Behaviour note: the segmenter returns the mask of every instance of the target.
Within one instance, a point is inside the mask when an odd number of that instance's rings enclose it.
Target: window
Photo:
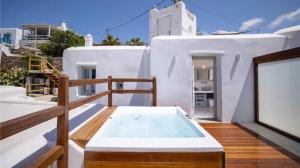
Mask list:
[[[11,37],[11,33],[5,33],[3,36],[3,43],[7,44],[11,44],[12,42]]]
[[[95,79],[96,77],[96,68],[93,66],[82,66],[80,69],[79,75],[80,79]],[[80,87],[80,95],[86,96],[91,95],[95,93],[95,84],[90,84],[92,85],[85,85]]]

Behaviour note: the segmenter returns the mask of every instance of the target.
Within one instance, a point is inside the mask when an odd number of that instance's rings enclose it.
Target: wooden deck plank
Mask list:
[[[116,107],[107,107],[107,108],[102,111],[102,112],[98,114],[92,119],[75,132],[69,137],[80,146],[83,148],[85,148],[85,146],[87,143],[93,136],[97,131],[104,123],[110,116],[114,111],[115,111]]]
[[[300,168],[300,163],[292,159],[277,149],[273,146],[264,142],[264,140],[251,134],[234,124],[214,123],[201,123],[200,125],[202,126],[214,137],[224,146],[225,154],[226,152],[225,158],[226,168],[254,168],[258,167],[265,168]]]

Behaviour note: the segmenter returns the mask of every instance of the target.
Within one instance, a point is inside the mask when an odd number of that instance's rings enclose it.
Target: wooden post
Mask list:
[[[60,145],[64,147],[64,153],[57,161],[57,167],[60,168],[67,168],[68,166],[68,144],[69,124],[69,115],[68,111],[69,101],[69,77],[66,75],[61,75],[60,78],[60,84],[58,87],[58,104],[59,106],[63,106],[65,107],[65,111],[63,115],[59,116],[57,119],[57,145]]]
[[[28,68],[29,72],[31,69],[31,57],[29,57]]]
[[[152,82],[152,104],[153,106],[157,106],[157,88],[156,81],[156,77],[153,77]]]
[[[108,99],[108,107],[112,107],[112,76],[108,76],[108,92],[109,90]]]

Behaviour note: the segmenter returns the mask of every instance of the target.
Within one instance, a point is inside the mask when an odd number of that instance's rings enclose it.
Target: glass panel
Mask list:
[[[259,115],[259,121],[298,137],[300,137],[300,86],[300,78],[299,74],[300,70],[300,58],[279,61],[259,64],[258,67],[258,81]]]

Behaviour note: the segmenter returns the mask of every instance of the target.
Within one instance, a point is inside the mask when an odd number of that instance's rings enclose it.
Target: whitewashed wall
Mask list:
[[[196,16],[189,12],[186,8],[185,4],[183,2],[179,2],[167,8],[164,8],[159,10],[156,8],[150,10],[149,23],[149,39],[159,35],[168,35],[168,33],[159,34],[160,30],[161,29],[166,30],[170,30],[170,35],[196,35]],[[159,25],[158,22],[163,20],[159,19],[166,18],[164,17],[168,17],[170,18],[170,22],[166,22]],[[165,22],[168,19],[164,19]]]
[[[171,37],[167,36],[153,38],[151,44],[151,75],[157,76],[158,96],[158,105],[179,105],[187,111],[191,113],[192,109],[192,53],[200,53],[200,56],[213,56],[215,52],[219,60],[221,74],[219,75],[218,82],[222,85],[218,90],[218,107],[217,118],[224,122],[250,122],[254,121],[253,80],[253,72],[252,59],[254,57],[278,51],[289,48],[288,42],[286,36],[271,34],[266,35],[260,34],[259,35],[205,36],[190,37],[176,36]],[[298,47],[300,45],[298,40]]]
[[[92,64],[97,66],[97,78],[105,78],[109,75],[116,77],[157,77],[158,105],[164,106],[179,105],[188,112],[192,114],[192,77],[193,73],[192,66],[192,56],[215,56],[217,61],[217,95],[217,119],[224,122],[254,122],[254,105],[253,66],[252,61],[253,57],[267,54],[300,46],[300,30],[289,33],[289,37],[279,34],[226,35],[212,36],[161,36],[153,38],[151,42],[151,48],[122,46],[116,47],[80,47],[67,49],[64,54],[64,72],[69,75],[71,79],[78,79],[78,65]],[[116,95],[113,102],[117,105],[149,105],[149,96],[137,95]],[[70,94],[72,99],[78,98],[78,89],[72,88]],[[96,88],[97,91],[106,90],[107,86],[101,85]],[[129,84],[124,87],[136,88],[135,84]],[[100,102],[106,105],[107,99],[101,99]],[[140,85],[140,89],[146,86]]]
[[[136,78],[149,78],[149,48],[143,46],[138,47],[121,46],[101,46],[93,47],[82,47],[70,48],[64,51],[63,62],[63,69],[65,74],[69,75],[70,79],[78,79],[80,66],[87,65],[96,66],[96,78],[106,78],[110,75],[113,77]],[[114,105],[150,105],[149,95],[141,95],[123,94],[119,95],[115,94],[113,96],[113,101]],[[148,84],[138,83],[124,83],[124,89],[147,88],[151,88],[146,85]],[[81,97],[78,93],[78,87],[70,88],[70,99],[73,100]],[[96,93],[98,92],[107,90],[107,84],[97,84],[96,87]],[[107,104],[107,97],[102,97],[98,102],[105,104]]]

